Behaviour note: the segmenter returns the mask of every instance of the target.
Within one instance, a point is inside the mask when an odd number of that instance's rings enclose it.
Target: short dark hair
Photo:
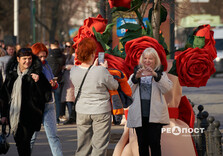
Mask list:
[[[27,56],[33,56],[32,49],[30,48],[21,48],[16,54],[16,56],[20,58],[20,57]]]

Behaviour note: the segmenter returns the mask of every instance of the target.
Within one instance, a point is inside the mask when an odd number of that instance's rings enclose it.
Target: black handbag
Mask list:
[[[0,136],[0,154],[6,154],[8,152],[10,145],[7,140],[7,138],[10,134],[10,129],[9,127],[9,132],[7,135],[6,130],[6,124],[2,124],[2,134]]]
[[[80,92],[83,84],[87,75],[87,74],[92,66],[93,65],[91,65],[86,72],[84,76],[78,91],[78,93],[75,99],[74,104],[72,107],[72,111],[69,119],[67,119],[69,120],[65,122],[64,125],[69,124],[77,123],[76,122],[76,112],[75,108],[76,102],[77,102],[80,95]]]

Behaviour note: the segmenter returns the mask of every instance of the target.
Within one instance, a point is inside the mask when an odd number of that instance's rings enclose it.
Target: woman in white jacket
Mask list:
[[[169,91],[172,87],[172,83],[167,77],[166,73],[162,72],[162,68],[161,64],[160,59],[155,49],[151,48],[145,49],[140,58],[139,66],[136,67],[134,74],[131,75],[129,79],[129,83],[131,87],[133,95],[132,94],[133,102],[129,108],[127,124],[127,127],[131,128],[135,128],[137,136],[139,151],[140,156],[149,156],[149,148],[150,146],[152,156],[161,156],[161,148],[160,144],[161,134],[161,129],[163,125],[169,124],[169,117],[167,105],[164,96],[165,93]]]

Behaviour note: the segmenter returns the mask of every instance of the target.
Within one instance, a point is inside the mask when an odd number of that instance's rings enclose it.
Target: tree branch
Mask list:
[[[36,16],[35,15],[36,22],[37,22],[49,32],[51,30],[46,26],[48,25],[46,25],[40,21],[38,17]]]

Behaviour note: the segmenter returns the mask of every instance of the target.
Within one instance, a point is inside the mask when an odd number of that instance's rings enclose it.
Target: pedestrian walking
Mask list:
[[[59,46],[59,43],[56,39],[54,42],[50,44],[49,55],[47,58],[47,60],[49,64],[52,69],[52,71],[54,75],[57,79],[58,84],[59,82],[59,86],[55,91],[54,89],[55,100],[56,106],[56,116],[57,121],[58,125],[60,121],[59,118],[60,114],[61,100],[61,87],[60,87],[62,84],[61,85],[62,73],[62,69],[65,63],[65,56]]]
[[[57,134],[57,127],[55,107],[55,100],[53,92],[52,93],[52,97],[50,101],[45,104],[45,106],[43,118],[43,124],[48,140],[51,150],[53,156],[63,156],[62,152],[62,148],[61,143]],[[38,56],[42,64],[42,71],[47,79],[51,85],[53,90],[55,90],[58,86],[57,82],[54,79],[53,81],[54,76],[50,67],[46,59],[48,55],[48,51],[45,45],[42,43],[36,42],[31,48],[34,55]],[[36,131],[31,140],[31,147],[32,149],[35,142],[37,136],[37,132]]]
[[[66,115],[66,107],[67,105],[69,115],[68,119],[69,119],[72,111],[72,106],[73,108],[75,98],[74,93],[74,87],[70,79],[70,71],[71,69],[74,65],[74,48],[70,45],[72,45],[72,42],[66,42],[65,46],[65,50],[64,53],[66,57],[66,60],[65,65],[63,68],[63,73],[61,82],[62,82],[61,100],[61,106],[60,115],[60,119],[64,120],[64,118],[66,122],[63,124],[72,124],[72,122],[67,122],[70,120],[67,120]]]
[[[161,156],[161,147],[160,143],[161,135],[161,129],[163,125],[169,124],[169,119],[168,108],[164,96],[165,93],[169,91],[172,87],[172,81],[169,80],[166,74],[162,70],[160,59],[155,49],[151,48],[145,49],[140,58],[139,65],[135,69],[134,74],[131,75],[129,79],[129,83],[131,87],[133,95],[133,104],[129,107],[127,123],[127,127],[131,128],[135,128],[137,136],[139,151],[139,156],[149,156],[149,148],[150,146],[152,156]]]
[[[49,83],[43,74],[41,70],[42,70],[41,63],[37,57],[33,55],[30,48],[22,48],[10,59],[7,65],[6,70],[6,78],[0,91],[0,98],[3,103],[1,111],[2,119],[2,123],[9,123],[11,127],[11,133],[13,134],[16,144],[19,156],[31,156],[30,142],[31,138],[35,131],[39,131],[41,127],[42,120],[45,103],[50,100],[51,96],[51,87]]]
[[[1,73],[0,73],[2,76],[3,81],[4,81],[6,76],[6,71],[5,73],[6,69],[6,66],[10,58],[14,55],[15,51],[15,46],[10,44],[11,45],[7,45],[6,48],[6,55],[1,57],[0,58],[0,69]]]
[[[89,155],[96,156],[105,156],[109,142],[110,133],[111,129],[111,109],[110,96],[108,90],[118,90],[118,83],[108,71],[107,69],[107,61],[98,65],[98,58],[94,62],[96,50],[96,43],[93,39],[89,38],[85,38],[78,44],[77,55],[77,59],[82,62],[80,66],[73,66],[71,70],[70,77],[73,84],[75,88],[75,96],[77,100],[76,107],[77,117],[76,121],[77,125],[77,145],[76,156],[85,156]]]

